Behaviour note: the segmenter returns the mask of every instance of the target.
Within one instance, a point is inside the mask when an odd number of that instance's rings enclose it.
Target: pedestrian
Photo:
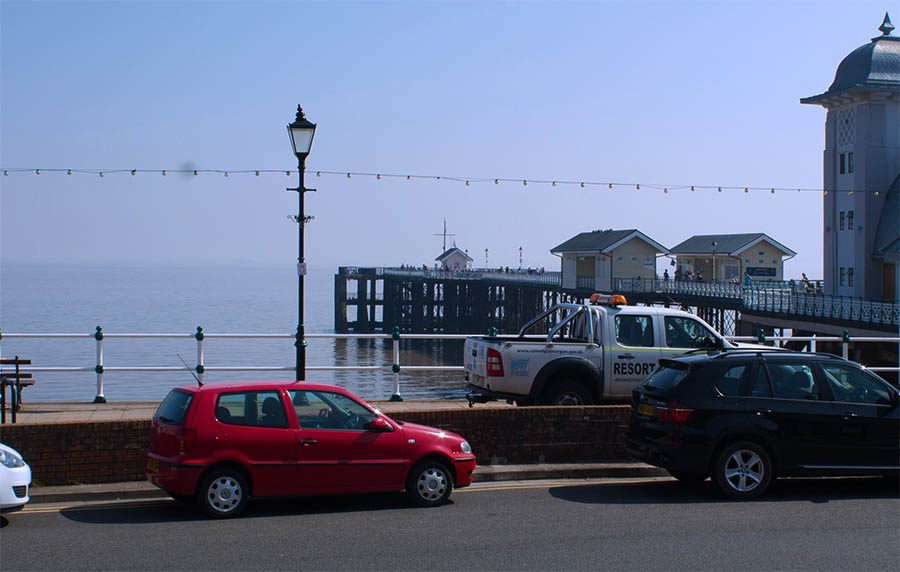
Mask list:
[[[744,281],[744,285],[749,287],[751,284],[751,277],[748,269],[745,270]]]
[[[667,268],[665,271],[664,269],[663,280],[666,282],[670,281],[669,280],[669,276]]]

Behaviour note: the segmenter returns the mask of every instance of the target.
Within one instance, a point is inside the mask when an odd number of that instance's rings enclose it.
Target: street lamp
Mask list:
[[[715,282],[716,280],[715,276],[716,262],[715,258],[716,256],[717,242],[713,241],[711,245],[712,247],[712,281]]]
[[[488,248],[485,248],[485,269],[489,268],[488,267]]]
[[[518,250],[519,252],[519,270],[521,270],[523,266],[523,248],[520,246]]]
[[[297,266],[298,280],[298,319],[295,346],[296,350],[296,381],[305,380],[306,364],[306,346],[304,326],[304,277],[306,273],[306,267],[304,255],[304,225],[313,217],[306,217],[304,211],[304,192],[315,190],[304,188],[304,182],[305,162],[311,148],[316,126],[305,118],[302,108],[298,104],[295,120],[287,126],[293,150],[298,162],[299,183],[297,188],[290,188],[286,190],[297,191],[299,199],[299,208],[297,217],[292,217],[298,225],[298,262]]]

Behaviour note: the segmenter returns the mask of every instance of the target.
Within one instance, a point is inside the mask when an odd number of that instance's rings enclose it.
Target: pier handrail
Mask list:
[[[294,371],[296,366],[207,366],[204,362],[204,340],[209,339],[279,339],[296,341],[296,334],[247,333],[206,333],[199,325],[195,333],[106,333],[99,325],[94,333],[0,333],[0,351],[4,340],[13,339],[94,339],[96,346],[96,360],[93,366],[26,366],[20,369],[25,373],[39,373],[92,372],[96,374],[97,391],[94,403],[105,403],[103,377],[106,372],[184,372],[185,367],[161,366],[108,366],[104,364],[103,345],[105,339],[192,339],[196,341],[197,357],[194,371],[201,382],[206,372],[261,372]],[[396,326],[392,334],[342,334],[322,333],[306,334],[306,339],[379,339],[392,341],[392,363],[387,365],[321,366],[307,366],[306,371],[390,371],[393,375],[393,388],[392,401],[402,401],[399,382],[400,364],[400,339],[423,340],[463,340],[468,337],[481,337],[482,334],[401,334]],[[838,337],[832,336],[725,336],[728,340],[760,343],[798,341],[810,342],[810,350],[815,351],[816,342],[841,342],[842,356],[847,359],[851,342],[900,342],[900,337],[853,337],[846,335]],[[412,372],[447,371],[464,371],[464,366],[403,366],[403,370]],[[900,371],[898,367],[879,367],[867,368],[876,372],[893,372]]]
[[[771,313],[793,316],[842,320],[864,324],[891,325],[900,325],[900,305],[896,301],[842,296],[824,295],[819,282],[809,281],[810,286],[801,288],[801,284],[779,281],[755,281],[749,285],[730,282],[705,282],[676,280],[636,279],[615,279],[615,291],[622,294],[635,293],[674,294],[737,300],[742,311]]]

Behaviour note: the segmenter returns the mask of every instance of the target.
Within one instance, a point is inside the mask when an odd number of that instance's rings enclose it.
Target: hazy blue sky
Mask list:
[[[307,213],[317,217],[307,231],[307,259],[311,266],[429,263],[440,253],[442,218],[480,267],[488,247],[491,265],[518,265],[518,246],[524,248],[526,265],[559,269],[548,249],[584,230],[636,227],[670,248],[692,234],[763,231],[800,253],[786,265],[787,275],[821,276],[822,196],[810,193],[647,191],[646,184],[821,187],[824,109],[799,104],[799,98],[825,92],[842,57],[877,34],[884,12],[898,5],[882,2],[773,2],[288,3],[2,2],[0,166],[4,168],[296,169],[285,129],[299,102],[318,128],[308,168],[324,170],[641,183],[645,188],[589,188],[382,180],[366,177],[308,177]],[[187,262],[252,260],[267,263],[290,263],[296,259],[296,226],[285,218],[296,211],[295,176],[72,175],[43,173],[0,177],[0,255],[7,261]]]

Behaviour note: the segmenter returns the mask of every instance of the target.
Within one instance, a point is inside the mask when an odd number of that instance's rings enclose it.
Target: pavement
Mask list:
[[[606,462],[602,463],[557,463],[506,465],[479,465],[473,476],[474,482],[516,481],[558,479],[615,478],[639,478],[667,476],[664,470],[641,463],[625,462]],[[158,402],[109,402],[104,404],[47,402],[26,403],[17,416],[17,424],[37,424],[80,421],[102,421],[150,419],[158,406]],[[34,487],[30,490],[31,504],[157,498],[165,498],[166,494],[145,480],[113,483]],[[405,411],[468,409],[467,401],[372,401],[372,405],[389,415]],[[501,401],[475,405],[479,408],[507,408],[515,406]],[[7,410],[7,423],[11,420]]]

